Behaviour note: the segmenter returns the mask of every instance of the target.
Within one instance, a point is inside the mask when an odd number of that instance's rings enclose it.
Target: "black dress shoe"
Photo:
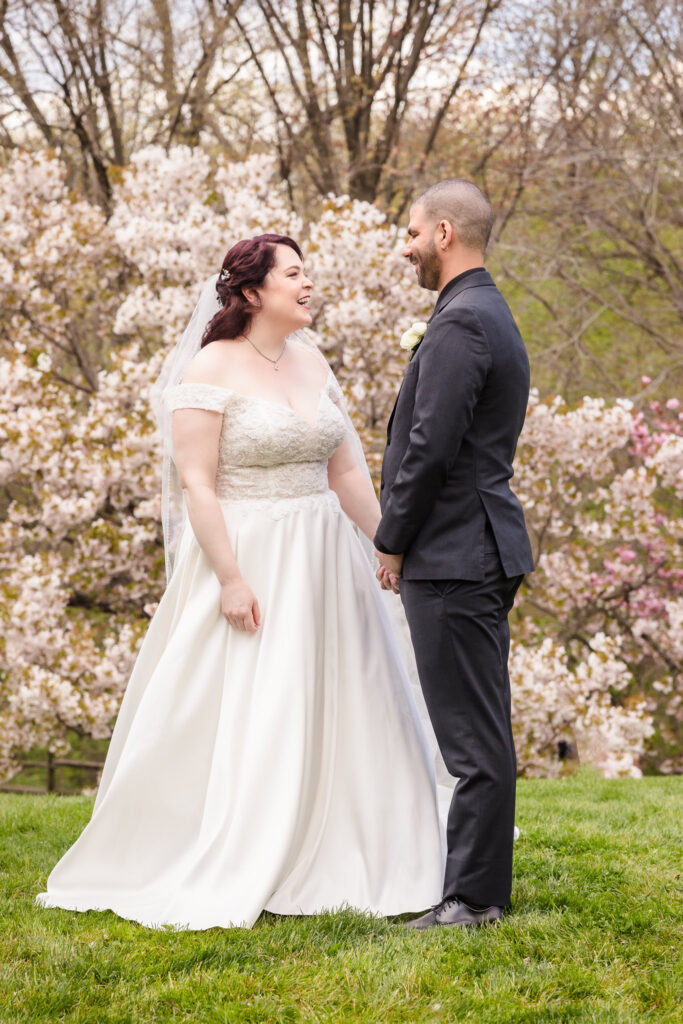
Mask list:
[[[488,924],[496,924],[503,917],[503,908],[495,906],[487,907],[481,910],[474,910],[456,898],[447,898],[420,917],[407,921],[404,926],[412,929],[423,930],[436,926],[455,927],[478,927]]]
[[[450,898],[443,901],[439,908],[435,913],[437,925],[451,927],[478,927],[489,924],[495,924],[501,920],[503,915],[503,908],[498,906],[490,906],[476,911],[457,898]]]

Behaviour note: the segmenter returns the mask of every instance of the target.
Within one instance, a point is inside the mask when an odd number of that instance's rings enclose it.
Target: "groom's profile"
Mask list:
[[[380,496],[382,518],[374,540],[380,564],[378,576],[386,588],[396,576],[410,629],[420,681],[439,746],[449,772],[459,779],[448,816],[447,855],[442,902],[408,925],[417,928],[476,925],[498,921],[511,898],[516,761],[510,714],[508,615],[523,576],[534,568],[522,507],[509,486],[516,445],[524,421],[529,391],[529,364],[522,338],[506,303],[483,264],[494,218],[488,199],[475,184],[457,178],[433,185],[412,205],[404,256],[412,263],[421,286],[439,294],[424,337],[411,358],[388,425]]]

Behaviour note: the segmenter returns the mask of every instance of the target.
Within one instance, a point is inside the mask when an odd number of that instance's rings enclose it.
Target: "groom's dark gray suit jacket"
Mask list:
[[[374,541],[380,552],[404,553],[403,578],[483,580],[486,521],[488,517],[506,577],[521,575],[533,570],[533,561],[522,508],[509,483],[518,438],[524,422],[529,392],[529,364],[523,341],[508,306],[487,271],[481,267],[460,274],[442,289],[423,340],[410,362],[389,421],[380,495],[382,518]]]

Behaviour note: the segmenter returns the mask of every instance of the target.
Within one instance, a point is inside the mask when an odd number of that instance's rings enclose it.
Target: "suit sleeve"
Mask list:
[[[474,410],[484,385],[491,363],[489,346],[479,319],[472,310],[458,308],[439,318],[429,329],[420,350],[413,417],[408,445],[397,474],[385,501],[384,512],[375,537],[376,548],[387,553],[405,553],[433,508],[472,421]]]

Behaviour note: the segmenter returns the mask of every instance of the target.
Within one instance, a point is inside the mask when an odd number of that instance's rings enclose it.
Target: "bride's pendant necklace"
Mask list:
[[[270,357],[260,350],[248,336],[242,334],[241,336],[254,348],[257,353],[272,364],[275,371],[279,371],[278,363],[282,358],[286,350],[287,344],[287,339],[285,338],[282,348],[276,359]]]

